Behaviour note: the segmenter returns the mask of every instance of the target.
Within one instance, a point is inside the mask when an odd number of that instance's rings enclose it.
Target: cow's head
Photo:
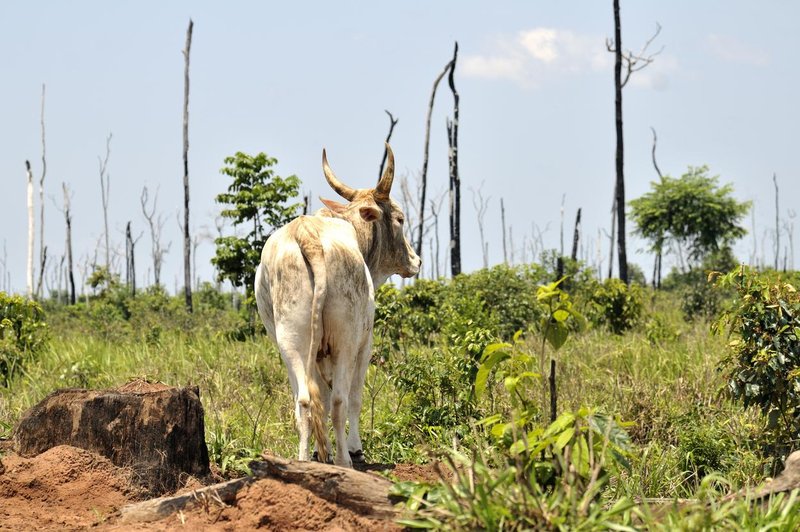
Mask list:
[[[332,188],[343,198],[349,201],[345,204],[321,198],[330,215],[348,220],[356,230],[360,247],[372,276],[382,282],[392,274],[398,274],[404,277],[411,277],[419,272],[421,261],[410,245],[404,234],[405,216],[399,204],[390,198],[390,193],[394,176],[394,158],[391,148],[386,144],[388,156],[386,168],[376,187],[372,189],[354,189],[340,181],[333,172],[328,164],[325,150],[323,150],[323,169],[326,179]]]

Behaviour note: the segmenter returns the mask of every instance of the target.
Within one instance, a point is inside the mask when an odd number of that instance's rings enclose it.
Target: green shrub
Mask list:
[[[627,285],[620,280],[611,278],[607,280],[596,288],[589,301],[586,312],[588,318],[594,325],[604,327],[616,334],[620,334],[634,327],[640,320],[643,307],[643,296],[642,289],[638,284]]]
[[[729,345],[729,354],[719,363],[727,382],[727,391],[734,400],[742,402],[745,407],[758,406],[764,420],[761,437],[765,452],[776,458],[774,470],[796,446],[800,436],[800,296],[794,286],[743,266],[719,278],[716,285],[735,289],[739,296],[731,308],[724,312],[713,326],[716,332],[729,331],[733,338]]]
[[[4,386],[8,385],[9,381],[20,368],[35,357],[46,344],[47,340],[47,329],[42,308],[37,302],[28,300],[23,297],[0,292],[0,378]]]

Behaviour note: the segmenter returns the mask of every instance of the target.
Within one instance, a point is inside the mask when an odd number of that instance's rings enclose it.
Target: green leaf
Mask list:
[[[489,354],[488,358],[485,359],[478,369],[475,379],[475,392],[477,397],[480,397],[485,391],[487,380],[494,366],[511,356],[505,351],[495,350]]]
[[[559,436],[555,443],[556,449],[561,450],[571,441],[575,433],[575,427],[567,427]]]
[[[568,329],[562,322],[557,322],[551,323],[545,328],[545,338],[554,350],[558,350],[567,340],[569,333]]]
[[[576,418],[574,414],[570,412],[564,412],[553,422],[548,427],[544,432],[542,436],[544,438],[560,433],[568,427],[574,424]]]

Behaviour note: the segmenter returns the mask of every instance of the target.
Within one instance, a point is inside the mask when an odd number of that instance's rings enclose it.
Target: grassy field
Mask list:
[[[480,422],[492,414],[514,417],[519,411],[500,378],[490,378],[486,393],[477,398],[472,387],[484,348],[494,342],[507,339],[508,322],[528,324],[515,349],[530,356],[535,367],[542,352],[542,332],[536,325],[542,311],[534,305],[520,310],[527,286],[496,287],[497,279],[477,278],[448,293],[431,285],[414,291],[383,290],[376,323],[375,358],[367,376],[362,421],[366,456],[370,462],[391,463],[437,459],[456,464],[459,475],[452,485],[398,487],[412,497],[413,525],[454,528],[717,529],[796,529],[800,524],[800,506],[795,497],[778,497],[764,504],[722,499],[726,494],[762,482],[772,463],[757,444],[762,422],[757,413],[730,402],[724,394],[725,382],[717,367],[727,351],[728,337],[710,334],[707,319],[685,320],[679,293],[642,290],[640,314],[623,334],[615,334],[590,319],[584,327],[574,327],[560,351],[545,346],[544,357],[557,360],[558,413],[575,412],[585,406],[621,421],[630,437],[627,469],[604,460],[595,483],[570,475],[570,457],[548,450],[548,460],[565,468],[553,483],[539,482],[533,490],[521,488],[520,460]],[[108,388],[138,377],[176,385],[198,384],[206,414],[206,437],[212,459],[226,473],[246,471],[246,461],[266,450],[284,456],[294,456],[297,446],[290,389],[279,355],[265,336],[249,333],[250,321],[208,290],[207,300],[192,317],[185,314],[178,301],[159,293],[144,294],[131,301],[109,293],[73,310],[47,304],[47,342],[0,389],[0,436],[8,437],[19,415],[53,390],[66,387]],[[545,428],[549,424],[543,378],[531,377],[517,391],[533,413],[528,426]],[[576,290],[575,305],[590,314],[589,299]],[[491,296],[515,303],[503,311],[501,303],[486,304]],[[650,499],[689,499],[680,505]]]

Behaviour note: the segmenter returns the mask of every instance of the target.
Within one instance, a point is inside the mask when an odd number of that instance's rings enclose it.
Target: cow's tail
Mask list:
[[[321,344],[323,334],[322,311],[326,297],[327,287],[327,278],[323,251],[318,231],[309,224],[299,224],[297,239],[304,257],[311,269],[313,281],[313,292],[311,308],[311,330],[309,347],[305,364],[306,382],[309,393],[312,434],[317,443],[319,459],[324,463],[328,461],[328,439],[325,427],[325,413],[320,394],[318,382],[314,376],[317,354]]]

